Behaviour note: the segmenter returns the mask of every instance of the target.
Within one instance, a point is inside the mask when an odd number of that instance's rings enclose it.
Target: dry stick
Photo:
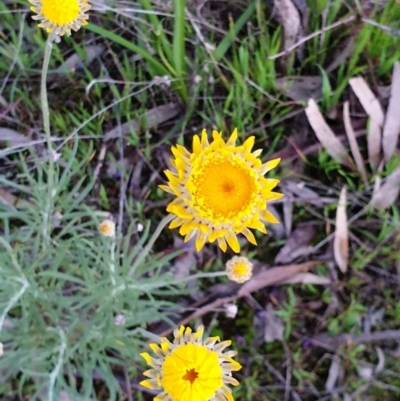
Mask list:
[[[213,302],[200,308],[187,317],[180,321],[177,326],[185,325],[194,319],[218,308],[227,303],[232,302],[251,293],[261,289],[265,287],[277,284],[281,282],[289,276],[298,272],[307,270],[321,263],[320,259],[300,264],[296,264],[284,266],[273,267],[256,275],[250,280],[239,288],[239,289],[234,295],[222,298],[219,298]],[[163,338],[173,332],[174,328],[170,327],[158,335]]]
[[[274,60],[281,57],[286,55],[291,52],[304,43],[313,38],[325,32],[335,28],[339,26],[347,24],[355,20],[357,18],[354,16],[350,16],[350,17],[340,20],[315,32],[304,37],[294,44],[287,49],[274,55],[268,57],[267,59],[270,60]]]
[[[362,18],[362,21],[366,23],[374,26],[382,30],[383,31],[395,36],[400,36],[400,30],[394,29],[391,28],[376,22],[376,21],[366,18]]]
[[[367,342],[377,341],[392,340],[399,340],[400,336],[400,330],[389,330],[385,331],[370,333],[366,333],[358,335],[343,334],[333,337],[331,337],[326,334],[320,334],[310,339],[316,345],[321,345],[328,346],[333,348],[337,348],[343,344],[359,344]]]
[[[126,393],[128,400],[129,401],[133,401],[132,393],[132,389],[129,377],[129,375],[126,368],[124,366],[123,370],[125,382],[126,388]]]
[[[220,307],[224,304],[229,303],[239,298],[236,294],[229,297],[220,298],[211,303],[204,306],[200,308],[186,318],[180,321],[178,325],[179,326],[188,324],[189,322],[198,317],[200,317],[213,310]],[[171,327],[159,334],[160,337],[164,337],[172,333],[175,328]]]
[[[120,116],[118,112],[117,121],[118,119],[118,129],[119,139],[118,137],[119,145],[119,150],[120,176],[121,176],[120,181],[119,207],[118,222],[118,232],[122,231],[123,216],[126,197],[126,183],[125,176],[124,153],[124,143],[122,131],[121,126]]]

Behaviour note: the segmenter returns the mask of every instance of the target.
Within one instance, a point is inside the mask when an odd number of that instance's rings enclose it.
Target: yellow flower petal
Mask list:
[[[268,210],[264,210],[262,214],[262,216],[263,220],[273,224],[279,224],[279,222],[275,216]]]
[[[236,234],[232,233],[233,232],[228,232],[226,236],[226,239],[229,245],[232,249],[233,251],[237,253],[240,252],[240,245],[238,240]]]
[[[267,162],[268,163],[263,164],[262,168],[261,170],[263,174],[264,174],[273,169],[280,163],[281,159],[279,158],[278,158]]]
[[[227,248],[227,243],[225,239],[225,238],[222,237],[221,239],[221,237],[217,239],[218,243],[218,244],[220,248],[223,252],[226,252]]]
[[[145,380],[141,382],[140,381],[140,385],[149,389],[155,390],[159,388],[158,380],[156,379],[152,379],[148,380]]]

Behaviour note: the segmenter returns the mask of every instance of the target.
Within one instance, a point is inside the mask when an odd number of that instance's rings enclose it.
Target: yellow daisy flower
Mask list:
[[[243,283],[247,281],[251,278],[252,274],[253,264],[245,257],[241,257],[235,256],[226,263],[226,272],[229,279],[238,283]]]
[[[79,30],[80,27],[87,24],[88,15],[85,14],[91,7],[87,0],[28,0],[33,6],[29,9],[38,15],[31,17],[35,20],[39,20],[40,22],[38,26],[44,28],[48,33],[54,31],[57,35],[61,36],[65,34],[70,35],[71,29],[75,31]]]
[[[283,194],[272,191],[279,182],[275,179],[268,179],[263,176],[279,164],[280,159],[274,159],[263,164],[259,157],[262,150],[251,151],[255,140],[254,136],[249,137],[242,145],[235,145],[238,134],[236,128],[225,144],[220,133],[213,131],[213,141],[209,144],[207,132],[203,130],[201,140],[197,134],[193,138],[192,154],[182,146],[172,147],[172,152],[175,157],[172,161],[173,169],[164,171],[169,181],[167,185],[159,185],[163,190],[177,196],[167,207],[167,211],[176,216],[169,227],[173,228],[180,227],[180,234],[185,236],[185,242],[196,236],[196,248],[199,252],[207,241],[213,243],[216,239],[221,249],[225,252],[228,244],[236,252],[240,252],[240,245],[236,235],[242,233],[251,243],[256,245],[256,240],[250,229],[257,229],[266,234],[265,222],[278,223],[278,221],[267,208],[267,201],[281,198]]]
[[[175,330],[173,343],[162,337],[160,345],[150,343],[150,347],[155,354],[156,358],[151,357],[148,353],[142,353],[141,355],[152,369],[147,370],[144,375],[150,378],[139,383],[144,387],[155,390],[161,390],[159,394],[155,397],[153,401],[234,401],[231,391],[227,385],[239,385],[238,381],[232,377],[232,371],[237,371],[241,369],[241,365],[231,358],[236,355],[236,351],[222,352],[225,348],[231,345],[231,341],[226,341],[216,344],[220,341],[219,337],[212,337],[202,340],[204,327],[200,326],[194,334],[189,327],[182,326]]]

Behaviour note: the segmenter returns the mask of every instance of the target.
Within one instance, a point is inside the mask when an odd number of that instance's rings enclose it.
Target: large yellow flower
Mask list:
[[[282,198],[282,194],[271,191],[280,182],[275,179],[268,179],[264,177],[267,172],[277,166],[281,159],[275,159],[263,164],[259,157],[261,150],[252,151],[255,139],[252,135],[241,146],[236,146],[237,130],[235,129],[226,144],[219,133],[213,130],[213,141],[209,144],[207,134],[204,129],[200,139],[198,135],[194,135],[192,153],[182,146],[172,147],[172,152],[176,159],[171,160],[174,169],[165,171],[169,181],[167,185],[160,186],[163,190],[177,196],[167,207],[167,211],[176,216],[169,227],[173,228],[180,227],[180,234],[185,236],[185,242],[196,236],[196,247],[199,252],[207,241],[212,242],[216,240],[223,251],[227,250],[227,243],[236,252],[240,252],[240,245],[236,235],[242,233],[251,243],[256,245],[256,240],[250,229],[257,229],[266,234],[265,222],[278,223],[278,221],[267,208],[267,201]]]
[[[31,17],[34,19],[40,21],[39,27],[44,27],[48,33],[54,31],[57,35],[61,36],[65,34],[70,35],[72,29],[76,31],[83,25],[87,24],[88,16],[85,14],[91,7],[87,0],[27,0],[33,5],[30,10],[38,15]]]
[[[239,385],[238,381],[232,377],[232,371],[241,370],[241,365],[231,358],[236,355],[236,351],[222,352],[226,347],[230,346],[231,341],[226,341],[219,343],[219,337],[212,337],[202,340],[204,329],[201,325],[195,333],[188,327],[181,326],[179,330],[175,330],[173,344],[165,338],[161,338],[161,345],[149,344],[157,358],[152,357],[147,353],[140,354],[151,368],[143,374],[150,378],[139,383],[144,387],[155,390],[161,390],[159,394],[155,397],[153,401],[234,401],[231,391],[227,385]]]

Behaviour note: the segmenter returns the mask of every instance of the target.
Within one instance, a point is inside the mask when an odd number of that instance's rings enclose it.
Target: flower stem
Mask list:
[[[48,184],[49,194],[51,194],[53,185],[54,173],[54,160],[52,156],[52,145],[50,128],[49,107],[47,93],[47,85],[46,85],[49,63],[52,51],[55,34],[52,31],[48,36],[45,46],[45,50],[41,75],[41,88],[40,97],[42,110],[44,133],[45,131],[47,146],[47,150],[49,155]]]
[[[54,195],[53,189],[54,187],[54,163],[53,152],[50,128],[50,123],[49,108],[47,92],[47,86],[46,84],[49,64],[55,35],[52,31],[48,36],[45,46],[45,50],[41,75],[41,87],[40,96],[43,120],[43,126],[46,138],[48,155],[47,178],[47,186],[48,194],[43,211],[43,247],[45,248],[49,241],[52,210],[52,202]]]
[[[147,256],[151,250],[155,242],[166,225],[173,220],[175,216],[171,214],[168,214],[159,224],[151,238],[146,246],[140,254],[134,263],[128,275],[131,277],[136,269]]]

